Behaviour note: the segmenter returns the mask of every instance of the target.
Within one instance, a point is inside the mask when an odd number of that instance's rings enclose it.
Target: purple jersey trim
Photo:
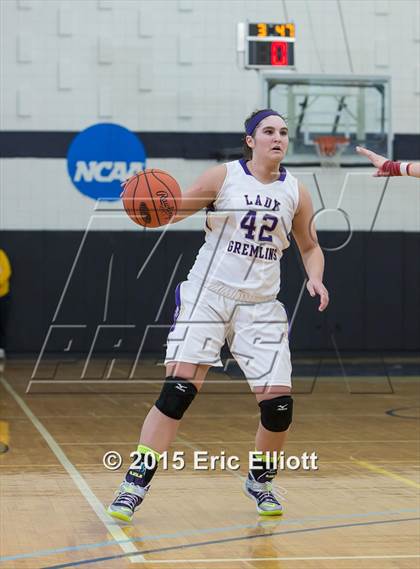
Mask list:
[[[241,165],[244,171],[247,175],[252,175],[247,166],[247,162],[245,158],[243,158],[239,160],[239,162]]]
[[[281,303],[283,306],[286,314],[288,327],[288,337],[290,336],[291,330],[291,322],[288,311],[286,307],[283,303]]]
[[[206,218],[205,223],[207,227],[211,232],[212,230],[208,222],[208,216],[209,212],[214,212],[215,210],[215,208],[214,201],[206,207]]]
[[[239,161],[244,171],[247,175],[253,176],[251,172],[249,170],[247,166],[247,160],[243,158],[239,160]],[[278,181],[282,182],[285,180],[287,173],[287,169],[282,166],[280,166],[279,175]]]
[[[181,305],[181,295],[180,291],[181,285],[183,283],[178,283],[178,284],[175,290],[175,303],[176,305],[173,317],[173,323],[170,329],[170,333],[174,330],[178,316],[179,316]]]

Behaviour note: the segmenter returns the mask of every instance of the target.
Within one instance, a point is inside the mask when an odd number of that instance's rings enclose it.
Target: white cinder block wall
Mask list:
[[[261,87],[257,71],[243,69],[236,48],[236,25],[242,21],[294,21],[297,27],[296,60],[298,73],[361,74],[390,75],[392,79],[392,130],[401,133],[418,133],[420,129],[419,109],[420,105],[420,3],[416,0],[190,0],[4,0],[0,2],[1,30],[1,130],[42,131],[78,131],[98,122],[116,122],[134,131],[196,131],[229,132],[242,130],[244,117],[261,104]],[[67,174],[66,161],[62,159],[5,159],[0,161],[0,227],[4,229],[85,229],[95,203],[80,194],[71,184]],[[390,182],[375,228],[412,231],[420,229],[420,194],[417,180],[397,179]],[[354,228],[370,229],[368,214],[381,182],[369,179],[367,169],[359,176],[353,170],[346,197]],[[184,187],[210,162],[175,160],[149,160],[148,165],[170,170]],[[324,190],[333,202],[338,200],[345,171],[324,177]],[[199,221],[189,220],[173,227],[181,229],[202,227]],[[324,229],[339,229],[333,216],[322,224]]]

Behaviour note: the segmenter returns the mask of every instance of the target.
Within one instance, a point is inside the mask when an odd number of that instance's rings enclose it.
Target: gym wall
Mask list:
[[[1,30],[0,245],[8,251],[14,268],[9,350],[13,352],[39,352],[51,325],[82,326],[73,349],[88,351],[98,325],[104,322],[105,303],[108,324],[135,326],[125,331],[121,350],[135,351],[147,325],[152,327],[144,349],[161,353],[166,328],[157,328],[172,322],[174,284],[185,278],[203,239],[201,214],[176,225],[166,232],[146,270],[137,278],[140,267],[160,237],[161,231],[141,231],[120,212],[121,204],[109,204],[95,213],[95,202],[77,191],[67,175],[66,150],[76,133],[98,122],[115,122],[139,134],[148,152],[148,166],[169,170],[185,189],[202,170],[215,163],[221,148],[239,146],[244,117],[262,104],[258,72],[243,69],[236,47],[236,23],[243,21],[295,21],[299,33],[295,54],[298,73],[375,74],[392,76],[392,112],[395,158],[420,158],[419,130],[420,74],[418,63],[420,7],[416,0],[331,2],[317,1],[215,1],[211,4],[192,0],[142,1],[12,0],[0,3]],[[332,295],[331,306],[325,315],[317,314],[316,303],[305,294],[296,313],[290,344],[298,350],[383,350],[415,350],[420,348],[420,187],[414,179],[373,180],[370,167],[326,172],[319,169],[295,168],[291,171],[309,187],[316,210],[323,210],[317,220],[321,243],[326,249],[326,283]],[[281,298],[292,316],[304,278],[293,244],[283,258]],[[67,338],[65,332],[49,338],[49,350],[63,351]],[[113,339],[110,335],[97,343],[97,350],[109,351]],[[350,218],[352,235],[346,247],[350,229],[337,204]],[[394,41],[395,22],[406,22]],[[109,297],[106,289],[113,259]]]

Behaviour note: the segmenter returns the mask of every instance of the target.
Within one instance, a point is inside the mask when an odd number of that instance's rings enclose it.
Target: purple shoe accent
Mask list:
[[[249,472],[244,488],[246,495],[254,500],[256,504],[257,512],[262,515],[282,515],[283,509],[281,504],[276,497],[273,491],[272,484],[268,481],[262,481],[262,476],[259,477],[258,482]]]
[[[117,507],[130,509],[132,514],[134,512],[135,508],[139,506],[142,502],[142,498],[134,494],[128,493],[122,493],[114,500],[113,505]]]
[[[117,496],[107,509],[108,514],[117,519],[127,522],[131,522],[134,512],[141,504],[149,488],[150,487],[141,488],[133,484],[123,482],[120,486],[117,492]]]

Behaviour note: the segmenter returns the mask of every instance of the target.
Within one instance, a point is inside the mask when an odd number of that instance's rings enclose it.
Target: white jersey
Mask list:
[[[298,182],[285,168],[281,167],[278,180],[272,183],[264,184],[258,181],[247,168],[246,161],[242,160],[226,163],[227,174],[223,184],[213,204],[207,209],[205,242],[200,249],[195,262],[188,276],[189,280],[199,280],[207,286],[223,285],[233,290],[264,298],[271,298],[276,296],[280,288],[280,260],[282,253],[290,244],[289,235],[299,198]]]

